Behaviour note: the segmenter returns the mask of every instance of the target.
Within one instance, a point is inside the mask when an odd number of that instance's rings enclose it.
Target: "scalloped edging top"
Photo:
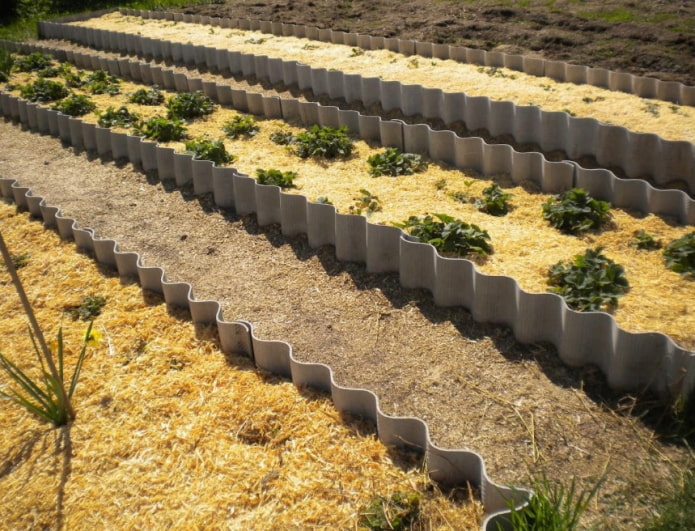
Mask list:
[[[182,62],[189,66],[224,69],[235,73],[269,79],[272,83],[297,84],[301,90],[310,89],[316,94],[326,94],[333,98],[344,98],[347,102],[360,101],[365,105],[379,102],[385,111],[397,109],[407,116],[414,115],[440,119],[446,124],[461,122],[470,130],[487,129],[492,136],[512,135],[518,143],[536,143],[546,152],[561,150],[574,159],[587,155],[594,157],[602,167],[621,167],[628,177],[637,179],[652,178],[659,186],[670,187],[674,181],[683,181],[691,194],[695,194],[695,143],[666,140],[654,134],[633,132],[624,127],[604,123],[592,118],[577,118],[561,111],[544,111],[536,106],[520,106],[508,101],[496,101],[484,96],[468,96],[462,92],[448,92],[419,85],[405,85],[397,81],[385,81],[323,68],[316,68],[297,62],[196,45],[165,41],[116,31],[100,30],[54,22],[39,22],[39,32],[42,37],[70,40],[96,48]]]
[[[509,526],[510,502],[515,508],[525,504],[533,492],[528,489],[505,486],[493,482],[486,472],[483,457],[470,450],[441,448],[431,442],[428,425],[419,418],[389,416],[381,410],[378,396],[370,390],[340,386],[334,379],[332,369],[325,364],[302,362],[294,357],[291,345],[282,341],[260,339],[255,335],[252,324],[245,321],[225,321],[219,302],[195,299],[191,284],[183,282],[168,282],[163,268],[142,265],[140,254],[133,252],[120,252],[116,241],[96,237],[92,228],[78,228],[76,220],[62,216],[58,207],[48,205],[42,197],[34,195],[14,179],[0,177],[0,196],[14,201],[18,207],[26,209],[34,216],[43,220],[45,226],[55,228],[62,238],[75,241],[77,246],[92,253],[96,262],[116,269],[121,277],[138,277],[142,290],[150,290],[162,294],[166,304],[189,310],[194,324],[215,324],[219,334],[221,350],[226,353],[238,353],[249,357],[257,368],[288,378],[297,386],[305,385],[329,393],[337,411],[365,417],[375,423],[378,437],[384,445],[422,452],[427,472],[434,481],[446,486],[462,486],[470,484],[480,489],[485,516],[480,529],[492,531]]]

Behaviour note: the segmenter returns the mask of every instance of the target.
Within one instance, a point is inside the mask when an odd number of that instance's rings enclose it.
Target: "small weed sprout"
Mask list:
[[[618,298],[624,295],[629,289],[629,283],[625,276],[623,267],[604,255],[601,247],[594,249],[587,249],[583,255],[577,255],[569,262],[559,262],[550,267],[548,271],[548,283],[551,287],[550,291],[563,297],[569,307],[578,311],[600,311],[604,309],[612,310],[617,306]]]
[[[611,219],[610,203],[594,199],[584,190],[580,188],[575,188],[561,194],[557,195],[545,202],[542,208],[543,216],[554,227],[567,234],[577,234],[600,228]]]
[[[650,234],[643,230],[638,230],[633,233],[633,240],[630,245],[640,250],[656,250],[662,248],[662,242],[654,238],[654,236]]]
[[[134,128],[135,133],[148,139],[163,142],[168,142],[182,140],[186,135],[186,128],[184,122],[177,119],[169,119],[159,116],[154,116],[137,124]]]
[[[329,205],[333,205],[333,204],[329,199],[327,196],[320,196],[316,199],[316,203]]]
[[[65,98],[58,103],[54,104],[52,108],[60,112],[74,117],[86,115],[96,109],[96,105],[88,96],[81,94],[72,94]]]
[[[295,153],[302,158],[308,158],[313,157],[318,158],[333,159],[338,157],[342,158],[346,158],[350,156],[353,150],[354,146],[352,139],[348,136],[346,125],[337,129],[328,126],[320,127],[315,124],[310,130],[302,132],[295,137]]]
[[[407,175],[423,171],[427,169],[427,164],[420,155],[412,153],[402,153],[398,148],[392,147],[388,147],[384,152],[375,154],[367,158],[367,162],[370,167],[369,172],[373,177],[378,177],[384,175],[392,176]]]
[[[38,79],[30,84],[24,85],[20,87],[20,94],[23,98],[33,102],[50,102],[59,100],[68,96],[69,92],[63,84],[52,80],[42,79]]]
[[[692,232],[670,242],[663,251],[663,254],[666,266],[671,270],[691,279],[695,279],[695,232]]]
[[[106,110],[96,112],[98,118],[97,122],[100,127],[105,128],[117,127],[128,128],[135,126],[140,122],[141,116],[136,113],[131,113],[127,107],[123,106],[117,109],[110,105]]]
[[[194,159],[199,160],[206,160],[211,161],[217,165],[222,165],[234,161],[234,156],[227,152],[224,143],[222,139],[216,140],[211,140],[204,138],[197,138],[185,143],[185,148],[187,152],[193,155]]]
[[[7,50],[3,48],[4,49],[0,49],[0,82],[6,82],[9,80],[11,72],[13,68],[15,60],[14,56]]]
[[[365,54],[365,50],[361,48],[356,47],[352,47],[349,57],[356,57],[361,56]]]
[[[382,210],[382,206],[378,197],[372,194],[366,189],[359,189],[360,195],[354,198],[356,204],[349,207],[349,213],[356,215],[360,215],[364,214],[369,216],[373,213],[378,212]]]
[[[244,41],[246,43],[254,45],[260,45],[264,43],[270,39],[268,38],[261,37],[259,38],[250,38]]]
[[[507,214],[512,206],[508,203],[513,196],[513,194],[504,192],[496,183],[483,190],[483,197],[474,202],[475,207],[480,211],[495,216],[503,216]]]
[[[435,182],[434,186],[436,190],[440,191],[444,190],[447,186],[447,182],[446,179],[440,179],[439,181]]]
[[[181,93],[172,97],[167,101],[166,106],[168,110],[168,117],[172,119],[180,119],[180,120],[197,118],[214,112],[215,106],[212,100],[199,90],[194,92]]]
[[[419,68],[419,62],[418,58],[414,57],[413,57],[409,59],[407,63],[407,67],[411,69],[415,69]]]
[[[649,101],[645,101],[644,104],[643,110],[648,113],[657,118],[660,114],[660,107],[657,103]]]
[[[403,223],[393,224],[406,231],[424,243],[432,244],[441,254],[460,257],[470,255],[476,255],[483,258],[494,252],[490,242],[490,237],[487,231],[474,224],[469,224],[444,214],[427,215],[423,218],[412,216]]]
[[[388,498],[379,496],[375,497],[369,504],[360,511],[359,525],[373,531],[388,530],[392,530],[396,531],[409,529],[416,524],[420,514],[420,494],[416,492],[408,493],[396,492]]]
[[[236,115],[229,121],[224,124],[223,130],[228,138],[235,139],[242,136],[249,138],[254,136],[258,133],[260,129],[256,122],[254,117],[250,115]]]
[[[270,169],[266,170],[262,169],[257,169],[257,183],[265,185],[274,185],[284,189],[295,188],[293,181],[298,177],[296,173],[291,171],[287,171],[283,172],[276,169]]]
[[[128,102],[143,105],[154,106],[162,104],[165,98],[164,95],[158,87],[155,85],[148,89],[139,89],[129,95]]]

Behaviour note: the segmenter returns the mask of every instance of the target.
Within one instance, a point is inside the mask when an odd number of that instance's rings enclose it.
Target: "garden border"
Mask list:
[[[333,244],[338,260],[364,262],[369,272],[399,272],[401,286],[430,290],[437,306],[463,306],[471,312],[475,321],[503,324],[511,327],[517,340],[523,343],[549,342],[555,345],[562,361],[569,366],[595,364],[604,372],[610,386],[617,389],[640,390],[650,389],[662,397],[685,396],[695,387],[695,352],[682,349],[668,336],[660,332],[631,333],[620,328],[611,315],[603,312],[579,312],[569,309],[561,297],[552,293],[536,294],[523,291],[512,277],[481,274],[470,260],[441,257],[431,245],[415,242],[395,227],[371,224],[362,216],[338,214],[333,206],[310,202],[305,196],[283,193],[279,187],[262,185],[231,167],[219,167],[208,161],[194,160],[192,156],[125,133],[117,133],[1,92],[0,107],[2,113],[27,125],[32,130],[57,137],[70,144],[142,166],[145,171],[157,170],[161,180],[174,180],[179,187],[192,181],[195,195],[212,193],[216,204],[223,208],[232,208],[240,215],[255,213],[260,226],[278,223],[284,235],[307,234],[310,247]],[[408,129],[423,130],[421,126],[410,126],[398,121],[387,121],[316,104],[265,96],[195,79],[163,69],[127,59],[115,60],[79,54],[109,69],[122,65],[130,71],[160,75],[172,87],[182,90],[215,90],[217,100],[272,118],[296,119],[307,125],[348,125],[351,130],[388,144],[393,136],[406,138]],[[544,161],[543,167],[575,169],[574,165]],[[451,131],[430,131],[433,136],[455,139]],[[454,143],[477,141],[467,145],[484,145],[480,139],[459,139]],[[519,154],[533,160],[543,160],[539,153]],[[491,145],[493,152],[511,147]]]
[[[310,89],[317,95],[327,94],[332,98],[343,98],[348,102],[359,100],[366,106],[378,102],[385,111],[397,109],[407,116],[414,115],[440,119],[446,124],[461,122],[470,130],[487,129],[492,136],[510,135],[519,143],[536,143],[545,151],[561,150],[574,159],[587,155],[593,156],[602,167],[621,167],[629,178],[652,178],[659,185],[667,185],[674,181],[685,181],[691,194],[695,194],[695,144],[687,141],[669,141],[654,134],[633,132],[624,127],[607,124],[592,118],[575,118],[562,111],[544,111],[536,106],[520,106],[508,101],[496,101],[484,96],[471,97],[462,92],[448,92],[419,85],[405,85],[397,81],[389,81],[310,66],[302,63],[197,45],[177,43],[113,31],[74,26],[58,21],[40,21],[38,25],[40,37],[68,40],[99,49],[164,59],[210,69],[228,69],[232,72],[269,79],[273,83],[297,84],[301,90]],[[182,13],[163,12],[143,12],[161,18],[173,20]],[[69,18],[70,21],[85,20],[99,14],[85,14]]]
[[[298,361],[293,355],[291,345],[282,341],[261,339],[256,336],[251,323],[244,321],[225,321],[219,301],[194,299],[192,285],[185,282],[168,282],[163,268],[142,265],[139,253],[119,251],[116,240],[98,238],[92,228],[79,228],[76,219],[62,216],[58,207],[48,205],[42,197],[33,195],[30,188],[22,187],[16,179],[0,177],[0,197],[13,201],[19,209],[27,210],[47,227],[55,228],[62,239],[74,241],[78,248],[90,252],[95,261],[118,271],[119,276],[138,278],[141,289],[162,294],[167,305],[189,309],[194,324],[217,325],[222,352],[242,354],[250,358],[257,368],[287,378],[297,386],[308,386],[328,393],[336,409],[340,412],[364,417],[375,423],[378,438],[385,445],[418,452],[423,455],[427,473],[433,481],[448,487],[471,485],[480,489],[485,516],[480,529],[492,531],[509,528],[509,503],[513,502],[516,508],[525,505],[533,492],[529,489],[506,486],[494,483],[487,474],[482,456],[476,452],[463,449],[447,449],[436,446],[430,439],[428,425],[420,418],[389,416],[380,409],[378,396],[370,390],[341,386],[334,381],[332,369],[328,365]]]

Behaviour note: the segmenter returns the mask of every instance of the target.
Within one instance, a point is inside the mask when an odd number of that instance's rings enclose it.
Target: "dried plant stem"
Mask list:
[[[65,391],[62,378],[54,362],[51,354],[42,332],[17,272],[12,258],[0,230],[0,249],[3,259],[19,297],[24,310],[29,320],[32,332],[37,340],[45,362],[52,376],[60,385],[56,386],[56,392],[60,403],[64,404],[68,415],[69,420],[74,419],[74,411],[69,397]]]

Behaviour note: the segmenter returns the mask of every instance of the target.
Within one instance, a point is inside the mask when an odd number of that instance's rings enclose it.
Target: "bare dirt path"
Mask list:
[[[310,249],[304,238],[284,238],[276,227],[258,228],[254,217],[238,217],[213,207],[209,197],[194,198],[189,190],[176,190],[151,175],[62,146],[58,140],[24,131],[10,122],[0,122],[0,174],[14,178],[79,220],[80,225],[94,228],[98,236],[119,240],[122,249],[142,252],[145,264],[164,266],[169,280],[191,281],[196,297],[221,301],[227,319],[244,318],[253,322],[260,337],[287,340],[301,359],[326,363],[334,368],[339,383],[373,390],[381,397],[382,408],[389,413],[422,417],[430,426],[434,442],[446,447],[466,447],[482,452],[494,480],[526,484],[529,472],[546,471],[551,478],[567,479],[575,475],[589,484],[608,468],[609,478],[593,517],[614,528],[645,520],[655,497],[689,464],[687,451],[660,443],[651,427],[625,413],[625,402],[609,391],[593,369],[569,369],[558,363],[554,349],[544,345],[519,345],[508,329],[473,322],[468,311],[434,307],[428,293],[399,288],[397,275],[371,275],[360,265],[337,262],[332,248]]]

